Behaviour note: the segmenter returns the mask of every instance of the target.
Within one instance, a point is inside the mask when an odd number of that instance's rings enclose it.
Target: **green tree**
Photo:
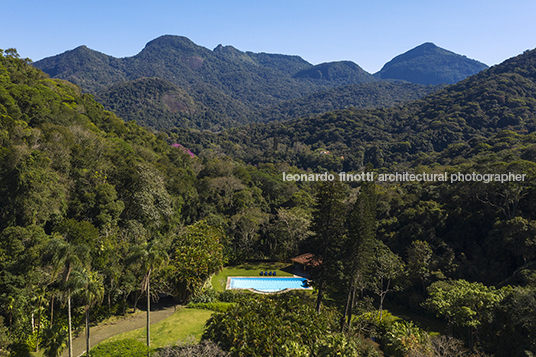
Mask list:
[[[430,356],[430,338],[428,334],[410,321],[397,321],[388,326],[387,330],[383,338],[387,352],[396,356]]]
[[[266,356],[299,357],[311,356],[320,357],[343,356],[351,357],[366,356],[378,356],[373,349],[365,345],[361,339],[332,332],[335,326],[326,314],[318,314],[314,308],[315,302],[307,295],[296,293],[284,293],[284,294],[245,299],[223,313],[215,313],[208,322],[202,339],[209,339],[217,343],[232,356],[249,356],[256,357]]]
[[[66,290],[68,310],[68,330],[69,352],[69,357],[72,357],[72,337],[71,314],[71,288],[69,285],[69,279],[72,272],[75,268],[84,267],[89,260],[89,250],[87,246],[83,244],[70,243],[61,238],[55,237],[48,244],[47,249],[50,255],[50,260],[54,269],[54,275],[57,276],[58,272],[61,276],[61,280]]]
[[[532,287],[516,287],[507,293],[504,299],[495,308],[493,312],[493,318],[482,326],[482,330],[488,333],[482,337],[484,345],[497,356],[523,356],[531,354],[536,355],[536,288]]]
[[[428,243],[429,242],[416,240],[412,242],[411,246],[408,249],[407,256],[408,254],[408,275],[413,278],[417,278],[419,279],[423,289],[423,293],[425,293],[426,286],[425,285],[427,281],[431,274],[430,269],[431,260],[433,252]]]
[[[104,286],[102,276],[94,271],[90,271],[86,269],[76,270],[73,273],[73,280],[77,280],[78,289],[72,293],[80,296],[83,300],[85,304],[84,312],[85,316],[86,342],[86,355],[89,356],[90,354],[90,310],[93,305],[102,301],[104,297]]]
[[[245,209],[231,217],[230,221],[234,236],[234,245],[236,257],[238,259],[253,258],[258,250],[260,236],[259,232],[264,225],[269,221],[269,214],[258,208],[248,208],[250,209]]]
[[[396,283],[396,279],[400,277],[404,274],[405,265],[401,258],[390,250],[386,245],[379,241],[377,241],[373,251],[374,255],[371,268],[372,274],[370,281],[370,286],[372,290],[380,298],[379,312],[380,320],[382,319],[383,305],[386,295],[390,292],[400,288]]]
[[[37,327],[36,336],[37,336],[36,341],[35,352],[39,352],[39,345],[41,333],[42,318],[42,314],[45,309],[45,306],[47,302],[46,291],[47,290],[43,287],[36,289],[35,293],[36,293],[35,297],[33,302],[37,304],[36,311],[37,309],[37,319],[36,323]]]
[[[360,281],[364,282],[366,273],[371,262],[373,241],[375,237],[376,223],[376,196],[374,184],[365,183],[361,186],[361,190],[347,221],[348,233],[345,242],[342,256],[345,268],[345,274],[347,289],[347,296],[345,305],[341,319],[341,333],[344,329],[346,324],[350,327],[353,307],[355,303],[356,292]]]
[[[520,204],[528,194],[530,190],[534,187],[533,179],[536,172],[536,163],[524,160],[518,160],[510,163],[502,162],[495,162],[487,168],[489,172],[500,174],[508,173],[519,174],[524,174],[528,177],[522,182],[513,181],[505,182],[490,182],[489,184],[479,183],[480,189],[477,188],[477,198],[482,202],[492,207],[503,215],[506,220],[512,220],[518,213]]]
[[[199,221],[188,227],[182,232],[176,235],[175,239],[173,240],[169,263],[165,269],[164,274],[175,296],[181,299],[186,299],[193,295],[198,294],[206,281],[214,274],[221,270],[225,262],[224,247],[226,240],[225,232],[221,229],[210,225],[205,221]]]
[[[139,268],[143,275],[141,286],[141,290],[146,292],[147,300],[147,324],[146,328],[147,334],[147,346],[150,347],[150,301],[151,297],[150,292],[150,279],[153,272],[163,267],[168,262],[168,255],[159,240],[153,238],[153,240],[140,246],[133,247],[133,248],[127,260]]]
[[[4,325],[4,318],[0,316],[0,356],[4,357],[8,356],[9,352],[8,351],[8,347],[10,344],[10,339],[8,334],[8,330]]]
[[[155,227],[159,227],[172,217],[173,213],[173,202],[165,186],[165,179],[161,172],[152,165],[144,163],[138,166],[134,173],[130,173],[132,182],[128,199],[125,203],[125,208],[124,213],[130,218],[135,219],[149,226]]]
[[[309,247],[321,263],[314,273],[314,278],[318,293],[316,306],[316,310],[320,313],[321,304],[325,287],[333,278],[337,270],[337,260],[340,246],[346,232],[345,226],[346,212],[344,201],[346,197],[346,188],[339,180],[329,181],[320,182],[316,189],[316,204],[313,212],[312,227],[311,229],[314,233]]]
[[[522,257],[523,261],[523,264],[526,264],[536,256],[536,221],[517,216],[507,221],[497,221],[494,228],[493,235],[500,235],[501,242],[500,246],[507,249],[509,251],[516,257]]]
[[[270,256],[277,259],[287,259],[299,254],[299,246],[313,233],[309,230],[311,222],[310,214],[301,207],[283,208],[282,207],[277,209],[274,222],[270,226],[267,240],[269,247],[268,251]]]
[[[47,244],[49,237],[41,226],[31,225],[26,227],[14,226],[5,228],[0,234],[0,306],[12,333],[18,340],[31,341],[36,340],[36,348],[38,348],[38,338],[42,323],[42,312],[44,305],[43,299],[47,286],[50,282],[45,270],[41,268],[41,259],[42,253]]]
[[[486,286],[480,283],[472,283],[461,279],[452,281],[442,281],[434,282],[428,289],[429,298],[426,301],[426,306],[439,315],[445,317],[449,324],[468,328],[468,341],[471,348],[474,342],[475,331],[478,339],[478,330],[481,325],[491,319],[491,312],[504,298],[509,288],[498,289]]]
[[[26,225],[33,224],[42,225],[49,221],[57,221],[65,214],[67,189],[66,185],[62,183],[62,177],[55,171],[50,168],[50,159],[42,152],[35,150],[23,149],[19,148],[18,159],[11,171],[16,177],[8,182],[9,189],[8,194],[10,212],[6,212],[18,225]]]
[[[44,355],[47,357],[59,357],[67,345],[68,333],[65,328],[59,325],[53,325],[48,327],[43,330],[43,338],[42,336],[44,351]]]

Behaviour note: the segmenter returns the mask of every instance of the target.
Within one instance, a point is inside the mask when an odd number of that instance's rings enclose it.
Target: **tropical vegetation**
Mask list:
[[[530,51],[409,104],[391,108],[365,110],[352,108],[278,123],[253,124],[217,133],[179,128],[159,132],[141,127],[133,121],[124,122],[82,89],[64,80],[52,79],[10,48],[0,54],[0,355],[26,356],[37,351],[53,357],[70,348],[72,335],[84,332],[91,323],[141,307],[147,311],[146,346],[151,346],[150,307],[164,294],[177,302],[215,310],[205,328],[203,342],[149,352],[168,356],[195,353],[238,356],[376,356],[380,350],[399,356],[440,356],[443,350],[464,355],[526,356],[536,353],[536,320],[535,109],[536,51]],[[296,293],[268,296],[212,291],[209,281],[226,265],[236,265],[252,260],[288,262],[301,253],[312,253],[317,263],[308,269],[315,293]],[[393,173],[431,174],[471,179],[406,181],[328,180],[315,182],[283,179],[283,174],[298,177],[324,172],[336,178],[341,171],[362,177]],[[524,177],[504,182],[472,179],[475,173]],[[146,354],[148,350],[127,341],[120,348]],[[99,354],[86,334],[89,354]],[[437,321],[443,328],[434,331],[426,321]],[[410,311],[412,317],[397,317],[402,310]],[[274,67],[269,57],[255,56]],[[240,55],[229,47],[217,50]],[[285,58],[299,68],[300,60]],[[199,62],[187,60],[191,70]]]

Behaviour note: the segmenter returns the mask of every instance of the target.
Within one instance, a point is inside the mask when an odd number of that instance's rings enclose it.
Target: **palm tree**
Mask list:
[[[131,263],[139,266],[143,275],[141,287],[142,291],[145,291],[147,296],[147,346],[150,347],[150,279],[151,273],[163,267],[167,263],[168,255],[158,240],[154,239],[148,243],[143,244],[145,245],[135,247],[132,251],[127,260]]]
[[[34,298],[34,302],[38,304],[36,309],[37,313],[37,335],[35,352],[39,352],[39,337],[41,333],[41,315],[44,308],[44,306],[47,302],[46,293],[46,291],[44,287],[43,287],[36,289],[36,294]]]
[[[86,245],[70,243],[61,238],[56,237],[50,241],[47,248],[51,255],[51,261],[54,268],[54,275],[62,274],[62,282],[67,290],[68,314],[68,325],[69,357],[72,357],[72,337],[71,314],[71,286],[68,285],[69,279],[72,272],[76,267],[81,267],[85,265],[89,262],[89,249]]]
[[[104,297],[104,285],[102,276],[96,272],[85,269],[74,271],[72,280],[76,280],[77,290],[73,292],[82,297],[85,302],[86,337],[86,356],[90,355],[90,308],[97,303],[102,301]]]
[[[67,335],[65,330],[61,326],[57,325],[53,325],[48,327],[43,330],[43,338],[44,356],[49,357],[59,357],[66,346],[66,339]]]

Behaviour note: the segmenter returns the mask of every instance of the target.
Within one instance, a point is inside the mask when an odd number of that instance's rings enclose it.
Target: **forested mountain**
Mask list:
[[[87,92],[95,93],[99,90],[112,84],[126,80],[128,76],[124,69],[124,61],[120,58],[115,58],[93,50],[83,45],[71,50],[67,51],[62,54],[46,58],[32,64],[41,69],[53,78],[63,79],[78,85]]]
[[[245,115],[248,111],[243,104],[227,96],[220,94],[215,94],[211,99],[210,108],[202,103],[193,99],[185,90],[166,80],[156,77],[149,78],[144,77],[131,81],[126,81],[115,84],[100,92],[96,96],[96,100],[125,120],[135,120],[141,125],[159,130],[177,127],[185,127],[203,129],[220,130],[224,128],[235,126],[237,122],[247,122]],[[210,88],[202,93],[205,98],[210,97]]]
[[[302,81],[291,78],[290,74],[313,66],[297,56],[292,56],[246,53],[229,46],[218,46],[213,51],[197,45],[185,37],[173,36],[162,36],[148,43],[142,51],[135,56],[116,59],[82,47],[62,54],[35,62],[35,66],[45,71],[55,78],[65,79],[82,86],[85,90],[103,97],[107,95],[109,86],[124,81],[130,81],[145,77],[157,77],[168,81],[178,86],[194,99],[225,117],[222,123],[244,123],[246,116],[256,109],[272,105],[293,98],[329,87],[329,83],[316,84],[310,81]]]
[[[300,71],[294,74],[293,78],[307,78],[319,80],[338,86],[359,83],[366,83],[375,81],[374,77],[353,62],[349,61],[341,61],[339,62],[333,62],[323,63]]]
[[[157,129],[186,126],[197,129],[210,129],[215,131],[252,122],[271,120],[283,120],[326,110],[342,109],[350,106],[361,107],[391,106],[424,95],[420,87],[381,85],[361,88],[370,88],[371,92],[366,97],[361,89],[354,99],[349,97],[356,91],[341,86],[374,82],[375,78],[353,62],[347,61],[323,63],[315,66],[297,56],[274,54],[243,52],[231,46],[217,46],[213,51],[198,45],[184,37],[166,35],[149,42],[141,52],[132,57],[116,58],[94,51],[82,46],[62,54],[37,61],[33,64],[55,78],[64,79],[81,86],[83,90],[94,94],[109,109],[115,110],[126,120],[136,119],[139,124]],[[136,81],[142,78],[160,78],[176,86],[174,91],[180,91],[189,96],[199,108],[195,114],[169,113],[164,105],[158,104],[161,99],[144,100],[138,105],[131,105],[132,101],[140,100],[140,95],[153,98],[157,91],[162,98],[168,94],[161,88],[147,87],[148,81]],[[319,95],[333,104],[310,111],[281,109],[281,107],[295,106],[297,102],[285,103],[298,99],[301,107],[315,106]],[[436,71],[451,71],[450,67],[446,69],[439,68],[444,64],[433,57],[420,56],[420,65],[428,66]],[[341,101],[341,95],[348,98]],[[381,98],[374,98],[378,94]]]
[[[218,143],[224,152],[249,162],[278,162],[283,161],[305,168],[320,166],[335,169],[352,170],[370,162],[376,167],[389,166],[395,163],[412,162],[423,155],[442,151],[453,144],[462,143],[475,145],[504,129],[522,133],[533,133],[536,129],[536,96],[535,73],[536,51],[532,50],[470,77],[456,84],[444,88],[424,98],[401,107],[371,110],[350,109],[325,113],[314,117],[264,125],[252,125],[231,130],[208,139],[201,137],[192,141],[191,146],[206,139]],[[322,155],[314,155],[315,150],[330,151],[335,166],[317,162],[313,157],[323,161],[328,160]]]
[[[395,57],[383,66],[381,70],[373,75],[379,79],[396,79],[405,80],[414,83],[427,85],[444,83],[449,84],[453,84],[467,77],[477,73],[489,67],[480,62],[441,48],[432,43],[425,43]]]
[[[301,118],[316,114],[320,114],[331,111],[353,107],[354,108],[386,108],[410,102],[419,99],[444,87],[446,85],[426,86],[404,82],[375,82],[349,85],[334,88],[326,91],[317,92],[300,98],[287,101],[267,109],[263,109],[256,113],[256,118],[261,122],[277,121]]]

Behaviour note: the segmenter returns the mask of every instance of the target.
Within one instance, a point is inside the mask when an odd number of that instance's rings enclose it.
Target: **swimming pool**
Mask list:
[[[227,283],[227,289],[250,289],[264,293],[270,293],[282,291],[288,289],[312,289],[312,287],[307,286],[307,279],[294,277],[267,277],[263,278],[255,277],[229,277]]]

